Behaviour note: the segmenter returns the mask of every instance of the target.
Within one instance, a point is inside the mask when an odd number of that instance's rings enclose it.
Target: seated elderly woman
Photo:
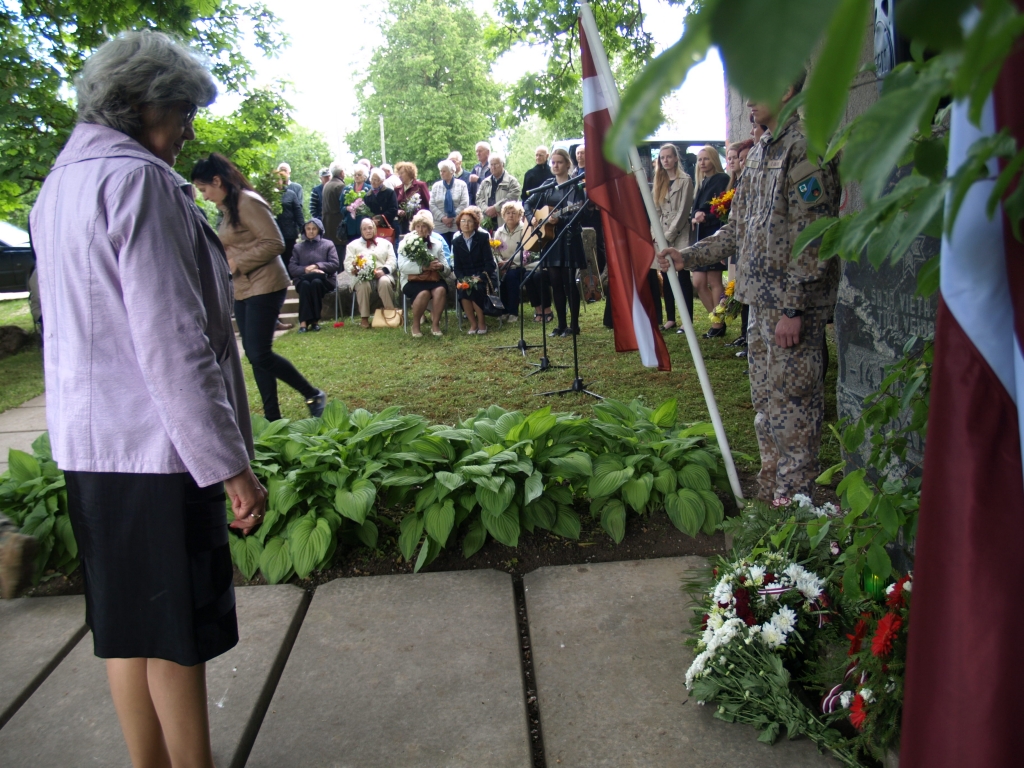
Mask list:
[[[158,32],[126,32],[104,44],[89,58],[76,81],[78,122],[40,191],[30,216],[45,326],[46,413],[53,456],[66,481],[67,508],[84,576],[86,615],[96,655],[105,659],[111,694],[132,764],[213,768],[204,663],[232,648],[239,641],[224,495],[234,510],[232,526],[247,534],[262,520],[267,494],[250,469],[253,447],[245,382],[230,317],[231,281],[223,246],[193,200],[188,184],[172,169],[185,141],[194,140],[193,117],[216,98],[216,86],[201,57]]]
[[[393,274],[397,266],[393,246],[389,242],[378,237],[376,224],[372,219],[364,218],[360,226],[360,237],[349,243],[346,249],[345,270],[356,277],[355,294],[359,309],[362,328],[370,328],[369,320],[372,291],[375,281],[378,294],[385,309],[394,309],[394,279]]]
[[[502,205],[501,214],[504,223],[494,232],[494,238],[501,243],[493,250],[501,278],[501,296],[507,314],[504,319],[508,320],[513,315],[517,315],[520,302],[520,288],[525,272],[523,267],[524,261],[528,261],[529,254],[520,248],[526,230],[523,220],[523,207],[520,201],[507,201]]]
[[[437,165],[442,178],[432,186],[430,198],[430,211],[433,217],[434,232],[442,236],[447,244],[451,246],[452,236],[457,231],[454,218],[470,205],[468,188],[465,182],[456,177],[456,166],[451,160],[443,160]]]
[[[299,309],[300,333],[320,330],[319,322],[322,310],[322,299],[325,294],[336,289],[339,260],[337,251],[332,241],[324,237],[324,229],[321,221],[317,218],[312,218],[304,227],[304,239],[294,247],[288,266],[288,270],[299,295]]]
[[[480,229],[482,213],[479,207],[469,206],[455,219],[461,233],[453,239],[452,255],[455,274],[459,284],[458,297],[470,324],[469,335],[487,333],[483,307],[488,289],[496,278],[496,266],[487,232]]]
[[[398,259],[403,295],[412,302],[412,337],[422,338],[420,327],[425,308],[430,304],[432,332],[433,336],[442,336],[439,324],[447,299],[447,285],[444,278],[451,275],[447,242],[433,231],[433,217],[429,212],[421,211],[414,216],[411,223],[412,230],[402,241],[398,249]]]

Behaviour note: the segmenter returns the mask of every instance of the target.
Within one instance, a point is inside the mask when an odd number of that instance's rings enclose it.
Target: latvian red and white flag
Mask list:
[[[937,319],[933,376],[916,555],[900,760],[902,768],[1008,768],[1022,765],[1019,704],[1024,693],[1024,606],[1020,605],[1024,570],[1024,476],[1021,445],[1024,398],[1024,246],[1015,239],[1001,206],[991,220],[984,209],[994,182],[977,182],[968,193],[951,236],[941,243],[941,297]],[[1019,48],[1003,69],[979,129],[968,123],[966,103],[953,105],[948,174],[956,173],[974,140],[1008,128],[1020,147],[1024,145],[1024,54]],[[992,163],[990,179],[1000,170]]]
[[[668,350],[656,324],[654,305],[647,279],[654,257],[654,249],[644,204],[635,177],[610,163],[603,156],[604,139],[612,124],[609,103],[597,72],[582,21],[580,25],[583,85],[584,136],[587,147],[586,189],[589,197],[601,210],[609,279],[609,298],[612,307],[615,347],[618,352],[639,351],[643,365],[665,371],[671,370]]]

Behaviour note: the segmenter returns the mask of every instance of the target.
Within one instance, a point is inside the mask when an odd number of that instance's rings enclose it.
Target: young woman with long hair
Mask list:
[[[688,246],[690,233],[689,216],[693,201],[694,191],[693,181],[681,166],[678,148],[669,142],[660,148],[655,173],[653,194],[656,209],[669,246],[681,249]],[[675,300],[666,276],[663,288],[666,320],[661,329],[668,330],[675,326]],[[692,321],[693,315],[693,286],[689,270],[678,270],[677,274],[680,282],[686,307]],[[657,292],[652,280],[652,294],[657,297]]]

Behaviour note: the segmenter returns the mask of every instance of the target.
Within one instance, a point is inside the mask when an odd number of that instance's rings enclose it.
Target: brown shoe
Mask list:
[[[38,545],[37,540],[33,537],[14,532],[0,533],[0,598],[11,599],[18,597],[29,586],[34,570],[34,563]]]
[[[275,331],[285,331],[290,330],[294,328],[294,324],[290,323],[286,323],[278,321],[276,326]]]

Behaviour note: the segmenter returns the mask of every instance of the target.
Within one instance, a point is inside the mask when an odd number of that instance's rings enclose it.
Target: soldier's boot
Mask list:
[[[12,529],[0,529],[0,598],[11,599],[19,596],[29,585],[34,571],[34,562],[39,542],[33,537],[22,534]]]

